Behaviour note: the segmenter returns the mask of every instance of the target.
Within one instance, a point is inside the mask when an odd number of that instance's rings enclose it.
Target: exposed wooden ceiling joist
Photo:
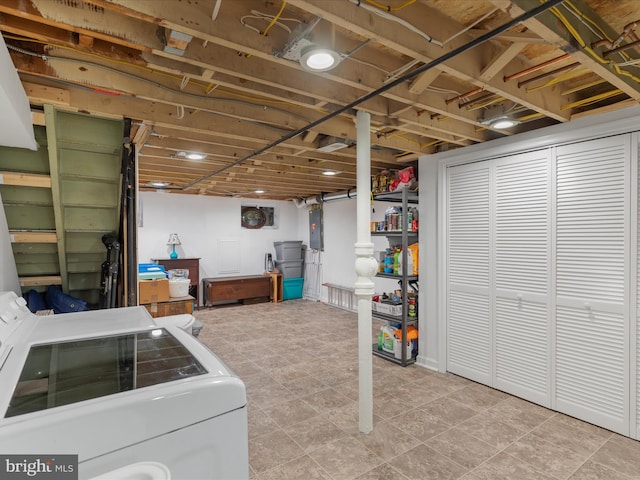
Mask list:
[[[134,123],[133,142],[138,146],[141,184],[164,179],[172,182],[171,191],[196,194],[250,196],[257,181],[265,184],[266,197],[281,199],[341,190],[355,185],[355,108],[315,125],[318,120],[489,31],[541,3],[537,0],[443,0],[390,1],[391,11],[381,8],[372,0],[288,0],[283,9],[281,0],[222,0],[216,18],[212,18],[213,2],[102,0],[3,0],[0,4],[0,26],[33,107],[48,104],[93,115],[131,118]],[[444,149],[458,148],[637,102],[640,97],[640,50],[626,47],[635,34],[634,21],[640,19],[640,2],[633,0],[566,0],[559,8],[535,18],[365,101],[355,107],[371,113],[372,170],[402,168],[405,162]],[[297,62],[296,50],[283,50],[292,41],[330,45],[343,55],[339,67],[323,73],[306,72]],[[487,121],[493,111],[505,111],[522,120],[512,131],[491,130]],[[238,165],[229,165],[299,129],[302,133]],[[188,162],[177,156],[178,152],[200,151],[208,155],[202,162]],[[332,142],[343,148],[330,152],[319,151],[318,146]],[[341,171],[335,178],[321,176],[322,170]],[[626,50],[614,55],[605,53],[615,46]],[[205,178],[186,191],[180,187]],[[631,33],[621,37],[625,25]]]

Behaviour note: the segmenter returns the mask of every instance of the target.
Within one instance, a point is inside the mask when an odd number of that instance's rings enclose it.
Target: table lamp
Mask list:
[[[167,244],[172,246],[172,251],[170,255],[171,260],[172,259],[177,259],[178,255],[175,249],[175,246],[181,244],[177,233],[171,233],[168,241]]]

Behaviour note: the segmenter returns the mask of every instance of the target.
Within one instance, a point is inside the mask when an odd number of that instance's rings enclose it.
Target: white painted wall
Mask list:
[[[263,274],[264,270],[264,261],[265,253],[271,253],[275,256],[274,241],[304,240],[300,237],[298,212],[293,202],[277,201],[259,201],[260,206],[272,206],[277,208],[277,228],[247,229],[241,227],[240,216],[241,205],[255,204],[255,201],[248,199],[162,193],[158,192],[142,192],[140,196],[141,224],[138,229],[138,259],[140,263],[149,262],[154,258],[169,258],[171,248],[166,244],[170,233],[178,233],[182,245],[176,246],[176,252],[183,258],[200,257],[200,278],[213,277]],[[227,246],[226,250],[222,250],[218,247],[220,242]]]
[[[13,63],[3,38],[0,35],[0,109],[3,113],[0,117],[0,145],[12,147],[18,147],[38,150],[38,145],[35,139],[29,101]]]
[[[14,291],[18,297],[22,295],[13,252],[11,244],[11,238],[9,232],[6,218],[4,208],[0,208],[0,292]],[[2,199],[0,196],[0,205],[2,205]]]
[[[323,204],[324,233],[323,282],[346,286],[353,287],[356,281],[355,264],[356,259],[354,246],[356,241],[356,199],[340,199],[327,202]],[[323,301],[327,299],[327,290],[325,287],[322,294]]]

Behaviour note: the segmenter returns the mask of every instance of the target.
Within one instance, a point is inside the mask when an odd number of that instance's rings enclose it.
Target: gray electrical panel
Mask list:
[[[322,206],[319,205],[309,210],[309,241],[311,249],[319,250],[323,250],[323,213]]]

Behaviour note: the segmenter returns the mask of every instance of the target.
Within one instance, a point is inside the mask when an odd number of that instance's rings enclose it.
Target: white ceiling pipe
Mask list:
[[[353,199],[357,197],[357,189],[349,189],[347,190],[333,193],[325,194],[324,193],[313,197],[309,197],[301,199],[294,199],[292,200],[296,206],[296,207],[301,208],[305,206],[317,204],[322,203],[329,201],[347,198],[349,199]]]

